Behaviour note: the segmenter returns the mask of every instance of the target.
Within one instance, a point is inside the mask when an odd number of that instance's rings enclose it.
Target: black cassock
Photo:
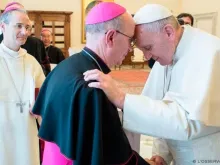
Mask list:
[[[56,143],[59,147],[61,152],[70,159],[74,160],[74,165],[102,165],[106,164],[117,165],[149,165],[138,154],[131,149],[129,142],[124,132],[119,118],[117,109],[108,99],[102,90],[88,87],[88,83],[84,81],[83,73],[88,70],[95,69],[100,69],[106,74],[110,72],[110,70],[107,66],[97,55],[87,48],[84,48],[83,51],[68,58],[61,63],[49,74],[44,83],[37,98],[35,105],[33,109],[33,113],[42,117],[42,123],[39,132],[39,137],[47,141]]]
[[[0,44],[3,40],[3,32],[0,36]]]
[[[50,63],[54,64],[58,64],[65,59],[65,58],[61,50],[58,48],[54,46],[51,45],[47,47],[46,50],[47,54],[49,57],[49,59]]]

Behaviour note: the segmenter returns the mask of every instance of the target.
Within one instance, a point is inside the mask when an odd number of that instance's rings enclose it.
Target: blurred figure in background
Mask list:
[[[51,46],[52,38],[52,33],[49,29],[43,28],[41,32],[41,40],[43,41],[45,49],[46,49],[46,52],[49,58],[50,63],[53,64],[58,64],[65,59],[65,58],[61,50],[58,48],[52,45]]]
[[[179,21],[180,19],[183,20],[184,24],[184,25],[188,25],[193,26],[194,24],[194,19],[192,15],[188,13],[182,13],[178,15],[177,18]],[[181,21],[180,21],[181,23],[183,22]]]

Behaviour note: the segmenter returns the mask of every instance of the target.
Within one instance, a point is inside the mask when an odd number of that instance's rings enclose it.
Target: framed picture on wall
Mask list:
[[[88,13],[91,9],[92,8],[96,5],[104,1],[105,2],[114,2],[114,0],[81,0],[82,2],[82,21],[81,25],[82,23],[81,37],[81,41],[82,43],[86,43],[86,39],[85,28],[85,19]]]

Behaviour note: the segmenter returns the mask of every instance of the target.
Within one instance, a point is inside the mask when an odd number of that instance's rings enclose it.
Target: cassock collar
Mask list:
[[[184,52],[188,50],[189,49],[191,49],[188,46],[190,42],[192,37],[191,35],[192,27],[188,25],[185,25],[183,26],[184,30],[182,36],[176,49],[176,51],[173,58],[173,65],[175,65],[180,58],[185,54]]]
[[[17,51],[14,51],[5,46],[3,42],[0,44],[1,47],[5,58],[19,58],[25,55],[25,50],[21,48]]]
[[[103,72],[103,73],[108,74],[111,70],[109,68],[99,56],[91,50],[89,48],[85,47],[84,48],[83,50],[85,50],[81,52],[82,54],[94,62],[97,66],[98,67],[100,66]],[[90,54],[97,62],[97,63],[89,56]],[[98,66],[97,64],[98,62]]]
[[[51,44],[47,46],[45,46],[45,50],[46,49],[52,46]]]

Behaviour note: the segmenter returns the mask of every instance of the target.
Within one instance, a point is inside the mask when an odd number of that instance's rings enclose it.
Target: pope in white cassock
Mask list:
[[[4,39],[0,45],[0,165],[40,165],[39,154],[39,140],[37,136],[38,131],[35,117],[30,112],[35,99],[35,93],[40,87],[44,80],[44,75],[41,67],[36,60],[23,49],[19,47],[25,43],[28,35],[28,32],[31,28],[29,24],[30,21],[25,10],[16,5],[6,7],[0,18],[0,26],[3,33]]]
[[[142,95],[136,95],[126,94],[116,86],[113,80],[109,75],[105,75],[96,70],[88,71],[84,73],[86,81],[91,80],[98,80],[98,82],[92,82],[88,86],[103,89],[106,94],[113,103],[124,111],[124,119],[123,126],[128,130],[156,137],[154,141],[152,160],[159,164],[170,164],[172,160],[174,165],[215,164],[220,164],[220,67],[220,39],[205,32],[189,26],[180,26],[175,18],[168,9],[160,5],[155,4],[151,4],[143,7],[135,14],[134,19],[136,23],[135,37],[136,39],[136,46],[143,52],[146,59],[150,59],[151,57],[157,61],[152,70],[143,91]]]

